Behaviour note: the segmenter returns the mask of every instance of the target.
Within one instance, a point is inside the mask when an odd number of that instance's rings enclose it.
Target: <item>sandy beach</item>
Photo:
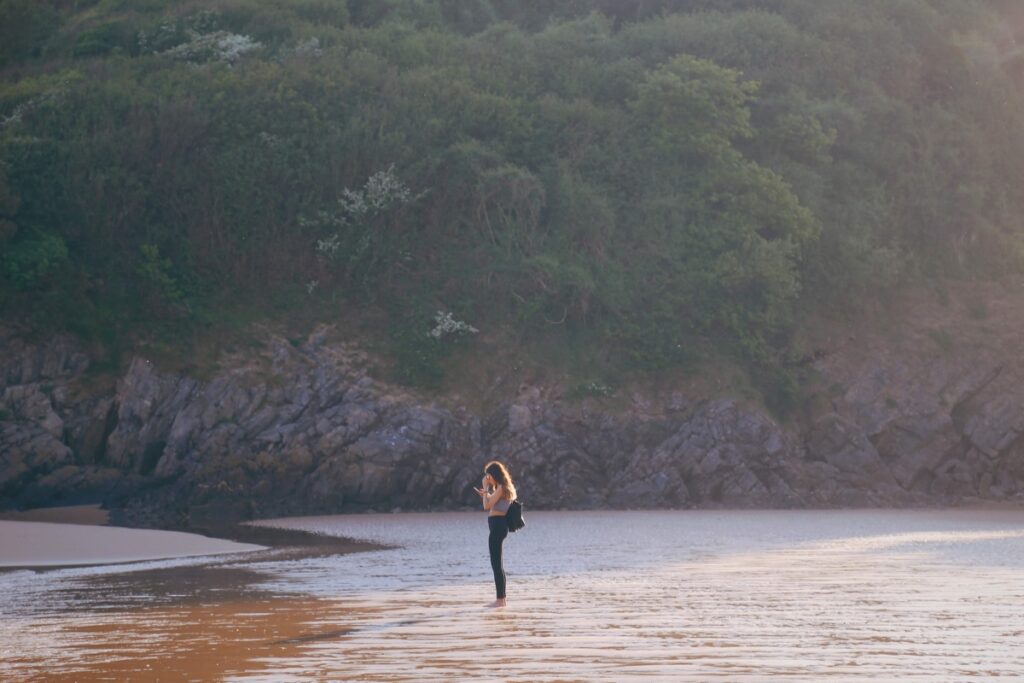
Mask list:
[[[385,547],[378,543],[354,541],[348,538],[249,524],[230,525],[211,529],[194,529],[189,532],[115,527],[109,526],[109,513],[98,505],[80,505],[2,512],[0,516],[0,569],[39,568],[108,565],[170,559],[216,557],[241,553],[250,560],[290,560],[378,549]]]
[[[303,556],[246,553],[179,567],[181,560],[144,563],[127,572],[117,566],[0,574],[0,640],[9,646],[0,659],[2,680],[194,680],[265,681],[351,680],[410,681],[468,679],[526,681],[730,680],[741,681],[897,680],[912,674],[927,680],[958,681],[986,677],[1024,678],[1020,639],[1024,634],[1024,513],[1009,510],[875,511],[566,512],[530,514],[528,529],[507,541],[510,608],[485,610],[494,593],[486,553],[486,528],[479,514],[465,513],[359,515],[275,520],[268,524],[388,545],[359,553],[322,552]]]
[[[259,545],[234,542],[181,532],[121,528],[45,522],[32,522],[0,520],[0,568],[75,566],[134,562],[140,561],[248,552],[265,549]]]
[[[39,568],[114,564],[166,559],[250,552],[265,549],[263,545],[237,542],[191,533],[145,529],[108,527],[109,513],[98,505],[78,505],[0,512],[0,568]]]
[[[164,681],[191,681],[218,678],[231,672],[258,671],[261,658],[273,661],[294,656],[311,640],[308,623],[324,619],[338,607],[336,601],[264,590],[258,585],[266,575],[248,566],[255,563],[277,564],[380,548],[379,544],[245,524],[216,530],[223,539],[187,532],[109,527],[109,515],[96,504],[0,512],[0,583],[8,598],[0,601],[6,620],[0,623],[0,680],[94,681],[158,679]],[[37,634],[28,647],[12,647],[28,631]]]
[[[257,595],[249,599],[236,599],[207,603],[152,607],[109,614],[101,618],[85,614],[70,614],[59,622],[47,624],[39,635],[50,640],[25,651],[0,655],[0,671],[6,671],[5,681],[45,680],[51,683],[86,683],[96,681],[127,681],[158,680],[162,682],[224,680],[240,674],[256,675],[276,662],[297,657],[316,638],[310,636],[309,623],[329,619],[339,605],[329,601],[298,598],[273,598]],[[322,637],[340,637],[343,633],[333,632]]]

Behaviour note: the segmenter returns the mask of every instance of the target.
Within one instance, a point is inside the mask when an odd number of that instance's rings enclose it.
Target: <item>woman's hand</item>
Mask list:
[[[483,498],[486,494],[486,491],[482,488],[478,488],[474,487],[474,491]]]

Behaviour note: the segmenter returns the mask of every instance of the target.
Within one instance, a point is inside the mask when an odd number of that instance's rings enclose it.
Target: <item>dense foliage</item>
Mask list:
[[[0,0],[0,304],[7,315],[32,315],[89,334],[143,331],[210,320],[236,296],[284,297],[302,305],[337,298],[390,310],[396,348],[411,381],[431,377],[442,339],[427,334],[439,310],[480,328],[583,337],[623,368],[660,367],[685,361],[695,340],[709,340],[761,366],[778,364],[794,319],[813,306],[854,306],[912,278],[991,277],[1019,271],[1024,263],[1024,108],[1019,7],[997,0],[574,0],[554,3],[520,0]]]

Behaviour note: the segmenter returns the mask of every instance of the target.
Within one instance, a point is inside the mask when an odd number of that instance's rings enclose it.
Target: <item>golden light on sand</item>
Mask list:
[[[1024,675],[1024,516],[1021,512],[838,511],[790,512],[534,513],[526,532],[508,542],[509,609],[491,611],[483,607],[493,597],[481,518],[463,514],[373,515],[282,520],[274,524],[313,529],[396,544],[396,549],[289,561],[257,560],[203,569],[226,580],[196,598],[148,607],[144,581],[105,575],[74,579],[73,571],[37,591],[47,610],[8,600],[14,612],[0,627],[0,639],[18,654],[0,659],[0,678],[72,681],[135,679],[183,680],[278,681],[332,680],[407,681],[476,679],[522,681],[726,680],[730,681],[896,679],[911,673],[929,681]],[[230,571],[252,572],[247,589],[234,592]],[[112,591],[130,597],[103,607]]]

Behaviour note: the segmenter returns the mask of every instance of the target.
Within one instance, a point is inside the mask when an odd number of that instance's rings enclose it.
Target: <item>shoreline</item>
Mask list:
[[[226,555],[263,550],[265,546],[224,540],[184,532],[131,529],[118,527],[33,521],[0,520],[0,569],[60,568],[102,565],[115,565],[147,561]]]
[[[544,512],[509,546],[510,608],[483,610],[494,594],[484,544],[483,513],[399,514],[267,520],[403,546],[404,550],[293,563],[263,562],[250,553],[203,565],[145,566],[140,569],[13,576],[7,586],[7,669],[0,663],[0,679],[70,681],[238,678],[344,680],[486,679],[494,674],[494,633],[515,632],[516,643],[502,655],[501,672],[518,680],[615,680],[639,678],[759,680],[772,676],[788,680],[872,677],[886,681],[908,670],[932,679],[959,679],[985,662],[985,674],[1013,677],[1024,671],[1016,634],[1024,625],[1015,597],[1024,565],[1024,513],[1008,510],[779,512],[693,510],[646,512]]]
[[[66,568],[130,564],[149,561],[196,558],[196,566],[209,563],[232,564],[228,556],[240,553],[240,562],[292,560],[368,551],[390,549],[390,545],[320,534],[292,528],[263,525],[260,520],[170,529],[132,527],[117,523],[116,510],[105,510],[98,504],[33,508],[0,512],[0,572],[25,569],[39,571]],[[935,510],[1014,512],[1024,511],[1024,501],[1008,500],[966,499],[953,504],[918,506],[816,508],[820,510]],[[662,509],[638,508],[578,510],[596,512],[664,511],[751,512],[754,508],[704,507]],[[130,551],[117,544],[118,539],[134,546]],[[428,514],[432,511],[409,510],[408,513]]]
[[[0,512],[0,572],[23,570],[41,571],[98,566],[130,565],[151,561],[193,558],[198,562],[192,568],[210,563],[231,564],[230,556],[238,554],[240,561],[271,560],[294,560],[319,556],[383,549],[388,546],[344,538],[321,535],[299,530],[283,529],[245,523],[175,529],[135,528],[111,523],[111,512],[97,504],[37,508]]]

